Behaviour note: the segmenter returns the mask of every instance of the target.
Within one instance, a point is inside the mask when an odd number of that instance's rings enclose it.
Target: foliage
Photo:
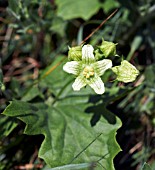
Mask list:
[[[29,135],[43,134],[45,138],[40,148],[39,157],[43,158],[47,164],[53,167],[64,165],[71,163],[98,162],[106,168],[109,169],[113,169],[112,160],[119,150],[119,148],[114,138],[117,129],[120,125],[120,120],[115,120],[115,122],[110,125],[105,118],[101,118],[100,122],[96,126],[92,128],[90,125],[90,115],[86,114],[85,110],[93,105],[89,103],[89,89],[87,93],[83,92],[79,95],[78,93],[73,93],[70,86],[70,81],[67,75],[60,70],[62,70],[62,66],[55,70],[48,76],[44,80],[39,82],[40,86],[46,87],[54,93],[56,97],[52,99],[51,95],[44,103],[29,104],[31,103],[19,101],[14,101],[8,106],[4,112],[4,114],[12,117],[16,117],[26,123],[25,133]],[[112,116],[108,118],[112,121],[115,116],[111,112]],[[58,77],[57,73],[61,73]],[[65,80],[62,85],[62,80]],[[102,146],[104,150],[101,150]],[[103,147],[103,142],[105,146]]]
[[[154,102],[155,96],[155,86],[154,71],[155,54],[154,21],[155,17],[153,0],[143,1],[133,0],[124,2],[123,0],[114,1],[110,0],[99,1],[97,0],[92,1],[88,0],[84,1],[60,0],[50,1],[42,0],[15,0],[7,1],[0,1],[1,6],[0,21],[0,45],[2,58],[0,61],[0,106],[0,128],[0,169],[54,169],[105,169],[109,170],[114,169],[134,170],[140,169],[145,170],[155,168],[154,157],[155,152],[154,147],[155,106]],[[101,80],[106,84],[106,93],[100,96],[95,94],[88,86],[79,92],[74,92],[71,87],[74,77],[67,75],[62,69],[67,57],[68,47],[72,48],[80,44],[82,40],[86,37],[116,8],[119,8],[116,14],[104,24],[102,28],[91,37],[86,43],[92,44],[95,48],[100,46],[103,37],[105,42],[113,42],[117,49],[117,58],[115,47],[110,58],[113,62],[115,68],[121,64],[122,60],[126,60],[136,66],[140,72],[138,80],[132,83],[126,84],[115,81],[116,75],[107,70]],[[94,53],[100,58],[102,50],[102,48]],[[119,116],[124,124],[120,130],[121,122]],[[118,154],[121,146],[122,151]],[[116,132],[118,142],[116,142]]]
[[[142,168],[142,170],[151,170],[151,167],[146,163],[145,162]]]

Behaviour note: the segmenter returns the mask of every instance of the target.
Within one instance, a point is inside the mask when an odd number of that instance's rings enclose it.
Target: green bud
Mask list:
[[[68,58],[70,61],[75,60],[73,61],[78,61],[82,60],[82,47],[81,46],[77,46],[70,48],[69,46]]]
[[[153,125],[155,125],[155,119],[154,117],[152,123],[153,121]]]
[[[120,63],[122,64],[119,66],[112,67],[112,71],[117,75],[117,78],[115,78],[119,81],[126,82],[124,83],[133,82],[139,74],[139,72],[136,68],[135,66],[134,66],[126,60],[124,60]]]
[[[95,52],[95,58],[97,61],[103,58],[104,55],[103,54],[100,50],[101,49],[96,49]]]
[[[113,43],[113,42],[104,41],[104,40],[103,38],[101,46],[99,46],[99,48],[102,52],[105,57],[115,56],[116,54],[116,45],[118,45]]]
[[[0,82],[0,90],[3,91],[5,90],[5,88],[4,84]]]

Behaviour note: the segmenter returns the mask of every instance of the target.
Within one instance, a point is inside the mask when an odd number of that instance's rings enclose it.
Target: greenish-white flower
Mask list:
[[[112,63],[111,60],[107,59],[99,60],[101,61],[96,61],[93,53],[94,49],[91,45],[84,45],[82,48],[82,60],[80,61],[72,61],[68,62],[63,66],[63,70],[71,74],[73,74],[77,76],[72,86],[74,91],[78,91],[83,87],[87,85],[88,85],[95,90],[94,91],[98,94],[102,94],[106,91],[105,90],[104,84],[100,77],[101,76],[103,75],[106,70],[112,67]]]
[[[136,68],[135,66],[134,66],[126,60],[124,60],[122,61],[120,66],[116,66],[112,68],[112,70],[117,76],[116,80],[117,79],[119,81],[125,82],[126,83],[133,82],[139,74],[139,72]]]

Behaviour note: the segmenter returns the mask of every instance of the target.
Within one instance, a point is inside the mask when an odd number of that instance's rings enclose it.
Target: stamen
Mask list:
[[[83,74],[87,79],[91,77],[92,76],[94,76],[94,69],[90,66],[86,66],[83,71]]]

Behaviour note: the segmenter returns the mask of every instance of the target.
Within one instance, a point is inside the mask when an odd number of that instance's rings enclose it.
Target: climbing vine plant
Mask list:
[[[69,61],[65,64],[61,61],[63,57],[59,56],[56,63],[60,62],[61,64],[54,69],[50,74],[47,74],[48,69],[43,71],[43,78],[38,81],[37,85],[33,85],[26,94],[26,96],[33,94],[33,89],[36,88],[39,94],[39,86],[43,88],[47,88],[52,91],[55,97],[49,96],[48,100],[42,102],[32,103],[28,102],[25,96],[21,101],[18,100],[12,101],[3,113],[4,115],[17,118],[25,122],[26,125],[24,133],[30,135],[44,134],[44,139],[39,150],[39,157],[43,159],[50,167],[69,166],[76,163],[78,167],[85,162],[89,168],[94,162],[96,169],[114,169],[113,160],[116,155],[120,150],[119,146],[116,141],[115,137],[117,129],[121,126],[121,121],[112,113],[105,108],[108,103],[108,98],[105,97],[105,88],[101,76],[110,68],[116,75],[116,80],[127,82],[134,81],[139,72],[134,66],[124,59],[119,66],[112,67],[112,62],[108,57],[116,55],[116,44],[109,42],[103,40],[101,46],[98,46],[94,54],[94,48],[90,45],[86,45],[69,48],[69,52],[68,57]],[[94,104],[90,102],[90,97],[96,96],[97,93],[99,95],[99,101]],[[91,124],[90,120],[93,119],[93,114],[99,116],[99,120],[94,123],[96,124]],[[76,75],[74,84],[72,84],[73,79],[73,77],[63,71]],[[79,92],[80,89],[88,84],[92,89],[86,87]],[[50,67],[56,66],[54,62]],[[73,88],[71,88],[71,83]]]
[[[31,49],[33,52],[32,57],[34,61],[39,56],[49,56],[42,60],[46,66],[40,69],[37,78],[35,78],[23,87],[24,90],[18,94],[18,80],[14,85],[17,95],[9,99],[10,103],[3,110],[0,124],[5,126],[2,130],[3,136],[8,137],[14,129],[23,122],[25,126],[22,133],[29,135],[42,135],[43,139],[38,150],[38,157],[44,161],[44,165],[52,170],[63,169],[71,170],[72,169],[86,169],[91,168],[97,170],[115,170],[113,161],[115,156],[122,150],[116,140],[117,131],[121,126],[121,120],[113,113],[107,109],[108,104],[124,96],[134,88],[129,86],[125,89],[111,88],[118,83],[130,83],[136,81],[139,72],[137,68],[123,57],[117,54],[116,48],[119,44],[106,40],[102,36],[100,37],[101,43],[96,45],[92,44],[88,44],[84,41],[79,45],[72,46],[59,40],[59,44],[61,47],[57,47],[56,52],[51,54],[49,51],[51,40],[49,36],[50,33],[65,37],[66,24],[63,20],[67,21],[74,18],[80,17],[87,21],[100,8],[104,6],[97,1],[79,1],[73,3],[69,0],[64,1],[56,0],[57,11],[50,13],[54,9],[50,7],[49,2],[35,0],[31,2],[27,1],[22,2],[21,0],[15,1],[10,0],[7,11],[12,18],[12,23],[8,25],[9,31],[14,29],[13,40],[9,42],[12,44],[7,53],[4,49],[3,55],[6,56],[5,61],[10,54],[18,45],[22,54],[31,54]],[[0,87],[3,93],[6,90],[5,83],[3,83],[2,72],[0,72],[1,79],[0,82]],[[27,45],[20,46],[23,42],[33,40],[35,43]],[[113,7],[106,8],[106,12],[118,6],[115,2]],[[42,39],[42,35],[45,40],[44,43],[38,44]],[[41,45],[47,47],[41,52]],[[90,7],[86,8],[88,2],[90,3]],[[30,147],[31,143],[27,143],[27,147]],[[37,4],[39,7],[36,13]],[[43,34],[47,31],[47,36]],[[62,47],[66,50],[61,51]],[[79,10],[74,12],[75,8]],[[116,64],[116,60],[120,62]],[[32,34],[36,35],[33,38]],[[67,50],[67,55],[64,55]]]

